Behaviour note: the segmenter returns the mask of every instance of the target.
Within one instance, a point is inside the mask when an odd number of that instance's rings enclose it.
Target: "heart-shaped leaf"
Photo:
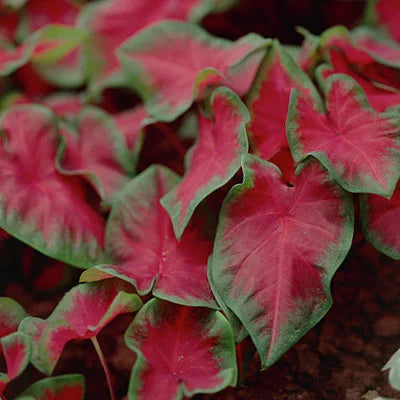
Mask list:
[[[7,373],[0,373],[0,395],[4,390],[7,384],[7,383],[18,377],[25,369],[29,363],[31,358],[31,348],[32,344],[30,339],[26,334],[19,332],[14,332],[0,339],[0,343],[7,370]]]
[[[295,87],[301,92],[310,97],[318,110],[322,110],[321,100],[317,91],[305,72],[298,67],[295,62],[280,45],[278,41],[274,41],[261,64],[248,96],[247,102],[250,113],[249,134],[251,147],[254,153],[265,159],[269,160],[282,150],[287,150],[289,147],[286,135],[286,122],[291,90]]]
[[[248,145],[245,126],[249,119],[247,110],[238,97],[233,92],[226,88],[219,88],[214,91],[210,100],[214,118],[210,120],[200,114],[199,119],[199,139],[188,155],[187,162],[188,167],[182,181],[160,201],[170,215],[173,223],[176,236],[180,238],[196,208],[203,199],[229,181],[239,169],[241,156],[247,152]]]
[[[105,222],[102,216],[90,206],[86,198],[86,193],[79,177],[69,177],[61,175],[56,169],[55,160],[58,144],[54,117],[50,111],[40,106],[19,106],[10,109],[2,115],[0,122],[3,138],[0,148],[0,226],[11,234],[47,255],[79,267],[86,267],[105,260],[103,248]]]
[[[38,318],[28,317],[23,320],[20,327],[20,331],[30,334],[35,345],[38,349],[34,354],[32,361],[37,368],[49,375],[52,373],[66,343],[74,339],[88,339],[96,337],[103,327],[118,315],[135,311],[141,307],[142,303],[138,295],[124,291],[130,288],[124,282],[112,279],[101,282],[80,284],[67,292],[52,313],[45,321]]]
[[[35,383],[23,392],[16,400],[83,400],[85,393],[85,383],[83,375],[73,374],[75,375],[66,375],[43,379]]]
[[[207,88],[211,86],[222,85],[229,86],[235,89],[236,80],[242,86],[243,74],[250,79],[247,68],[241,69],[241,64],[245,62],[248,57],[264,48],[269,42],[254,34],[250,34],[235,42],[220,39],[213,37],[197,26],[187,23],[167,21],[156,24],[142,31],[126,42],[119,48],[117,52],[130,83],[142,97],[146,105],[149,114],[163,121],[172,121],[188,109],[195,100],[203,97]]]
[[[6,297],[0,297],[0,338],[4,337],[18,330],[19,323],[25,318],[26,314],[24,310],[17,302],[10,298]]]
[[[353,208],[351,199],[332,179],[326,170],[312,158],[299,169],[294,188],[287,186],[282,179],[279,171],[274,165],[255,156],[248,155],[243,158],[244,182],[232,188],[222,206],[209,273],[211,286],[228,308],[234,312],[245,326],[258,350],[263,367],[270,366],[294,343],[299,339],[325,315],[331,305],[330,280],[350,249],[353,230]]]
[[[91,39],[88,45],[88,61],[92,80],[90,89],[95,93],[107,86],[116,86],[125,84],[125,78],[115,53],[116,48],[127,39],[149,25],[159,21],[168,19],[175,20],[187,20],[198,21],[207,14],[218,8],[216,0],[187,0],[180,2],[173,0],[154,0],[150,2],[144,2],[140,0],[112,0],[93,3],[86,6],[80,18],[80,26],[91,32]]]
[[[178,400],[185,396],[190,397],[197,393],[210,393],[218,391],[230,385],[235,386],[237,371],[233,335],[229,324],[220,312],[207,309],[182,306],[155,299],[147,303],[137,315],[125,334],[125,341],[128,347],[137,353],[137,358],[133,369],[130,382],[128,396],[129,400],[153,399]]]
[[[306,97],[295,89],[292,94],[287,124],[288,141],[295,161],[299,161],[309,155],[315,156],[330,172],[341,185],[345,189],[351,192],[379,194],[388,197],[392,194],[400,176],[400,130],[398,121],[388,115],[377,113],[370,107],[364,93],[354,80],[349,77],[337,74],[330,77],[324,86],[326,96],[327,114],[320,113],[315,110]]]
[[[169,216],[160,204],[159,199],[179,183],[179,177],[166,168],[158,166],[152,166],[129,183],[118,198],[114,205],[108,221],[106,237],[106,247],[110,258],[114,265],[99,266],[86,271],[82,276],[80,280],[89,281],[103,279],[105,274],[118,277],[134,285],[141,296],[152,291],[155,296],[182,304],[217,307],[207,279],[207,261],[212,249],[212,242],[201,228],[201,224],[189,226],[180,241],[176,239]]]
[[[397,260],[400,260],[400,236],[397,228],[400,221],[400,185],[398,185],[391,198],[387,199],[383,197],[375,195],[363,195],[360,197],[361,205],[361,213],[363,221],[363,232],[365,237],[381,252]]]
[[[86,107],[75,119],[76,130],[72,129],[65,123],[62,127],[61,132],[64,142],[60,152],[59,165],[61,172],[65,174],[86,176],[100,196],[100,197],[110,204],[116,194],[130,179],[134,172],[134,161],[125,143],[124,137],[111,117],[101,110],[93,107]]]

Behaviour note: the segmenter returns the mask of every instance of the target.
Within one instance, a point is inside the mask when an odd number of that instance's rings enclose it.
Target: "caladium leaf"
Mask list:
[[[181,2],[174,0],[154,0],[150,3],[139,0],[111,0],[98,2],[87,5],[80,19],[80,25],[91,32],[92,37],[88,45],[88,61],[92,75],[91,90],[96,93],[106,86],[117,86],[125,83],[125,78],[123,72],[115,55],[116,48],[127,39],[149,25],[165,19],[199,21],[203,16],[222,6],[215,0],[188,0]]]
[[[23,392],[16,400],[26,400],[30,399],[35,400],[83,400],[85,393],[85,381],[83,376],[78,374],[66,375],[43,379],[35,383]]]
[[[125,138],[126,144],[129,150],[131,151],[134,165],[137,165],[142,147],[144,139],[145,127],[153,123],[154,121],[148,114],[144,106],[140,105],[132,109],[127,110],[113,115],[113,118],[119,129]]]
[[[400,59],[400,44],[394,41],[389,37],[380,31],[363,26],[361,26],[352,31],[352,37],[355,44],[362,49],[372,55],[375,59],[392,66],[399,69]]]
[[[56,170],[55,161],[58,144],[53,114],[47,109],[40,106],[17,106],[6,111],[1,117],[0,128],[3,134],[0,149],[0,226],[9,233],[49,256],[79,267],[85,267],[106,261],[103,249],[105,222],[103,217],[87,203],[85,188],[78,177],[63,176]]]
[[[79,8],[78,4],[72,0],[59,0],[56,2],[49,3],[45,0],[29,0],[25,8],[25,19],[21,28],[23,35],[28,35],[42,28],[47,25],[53,24],[70,25],[74,25],[76,17],[78,16]]]
[[[0,297],[0,338],[4,337],[18,330],[19,323],[25,318],[26,314],[23,308],[16,302],[12,299],[7,297]]]
[[[400,260],[400,238],[397,227],[400,220],[400,185],[398,185],[391,198],[387,199],[383,197],[375,195],[363,195],[360,197],[361,205],[361,214],[363,222],[363,232],[365,237],[381,252],[397,260]]]
[[[330,49],[340,49],[344,54],[348,62],[362,75],[368,79],[398,88],[400,85],[400,65],[394,61],[392,57],[387,58],[388,52],[384,52],[376,53],[376,45],[374,51],[370,51],[370,47],[360,47],[353,38],[346,28],[340,26],[331,28],[326,31],[321,35],[320,42],[320,50],[323,55]],[[375,42],[379,39],[375,38]]]
[[[88,339],[96,337],[100,330],[119,314],[128,313],[136,311],[141,307],[142,303],[138,295],[128,292],[129,287],[126,283],[113,279],[109,279],[102,282],[80,284],[67,292],[52,313],[46,320],[30,317],[25,318],[21,324],[20,330],[32,335],[32,339],[38,348],[32,360],[33,363],[39,370],[51,375],[66,343],[74,339]]]
[[[261,64],[248,96],[247,102],[250,113],[250,122],[248,127],[250,142],[253,152],[262,158],[269,160],[276,155],[279,151],[289,149],[286,134],[286,122],[291,90],[295,87],[301,92],[310,97],[316,108],[322,110],[321,100],[317,91],[305,72],[300,69],[293,60],[280,45],[278,41],[274,41]]]
[[[236,81],[243,87],[243,75],[248,78],[248,68],[238,68],[248,57],[264,48],[270,42],[252,33],[235,42],[231,42],[213,37],[197,26],[187,23],[167,21],[156,24],[142,31],[126,42],[118,49],[117,53],[119,57],[131,84],[143,98],[149,114],[163,121],[171,121],[187,110],[195,100],[203,97],[207,88],[211,86],[223,85],[235,88]]]
[[[25,64],[30,60],[37,65],[46,65],[46,67],[57,62],[81,43],[85,38],[86,33],[76,28],[59,25],[48,25],[36,32],[21,45],[15,48],[2,41],[0,52],[0,76],[8,75]]]
[[[218,88],[213,93],[210,101],[213,114],[213,120],[208,119],[200,114],[199,119],[199,137],[197,142],[189,153],[187,160],[188,167],[182,181],[160,201],[171,216],[176,236],[180,238],[194,211],[203,199],[230,180],[240,167],[241,156],[247,152],[248,145],[245,126],[249,119],[247,110],[238,97],[233,92],[226,88]]]
[[[130,179],[134,173],[134,161],[125,143],[124,137],[111,117],[101,110],[93,107],[87,107],[75,118],[76,130],[70,128],[67,124],[63,124],[60,131],[64,141],[61,147],[58,163],[61,173],[86,176],[98,193],[107,203],[111,203],[116,194]]]
[[[225,200],[221,211],[209,273],[211,286],[228,308],[236,314],[249,333],[260,355],[263,368],[270,366],[294,343],[323,317],[331,305],[330,280],[350,249],[353,230],[353,209],[351,197],[337,185],[326,170],[317,162],[311,158],[299,167],[294,187],[286,186],[276,166],[255,156],[247,155],[243,157],[244,179],[243,184],[234,186]]]
[[[19,332],[15,332],[0,339],[1,347],[7,370],[7,373],[0,373],[0,395],[4,390],[7,384],[7,383],[18,377],[26,368],[31,358],[31,346],[32,346],[30,338],[26,334]]]
[[[400,104],[400,93],[396,90],[389,90],[389,88],[379,87],[374,84],[369,80],[363,77],[352,69],[342,52],[336,49],[330,49],[328,52],[330,65],[332,66],[322,65],[317,69],[316,74],[324,80],[327,80],[328,77],[335,73],[340,73],[345,74],[353,78],[361,86],[365,93],[371,106],[377,111],[382,112],[386,110],[390,107],[396,106]]]
[[[291,98],[287,126],[288,140],[295,161],[299,161],[309,155],[315,156],[330,172],[345,190],[352,192],[378,194],[388,197],[392,194],[400,175],[400,132],[398,122],[389,115],[379,114],[370,107],[364,93],[354,80],[344,75],[338,74],[330,77],[324,86],[327,106],[327,114],[317,112],[304,95],[294,89]]]
[[[44,0],[30,0],[26,6],[24,18],[20,26],[19,31],[21,37],[26,37],[38,30],[49,24],[59,24],[74,27],[81,7],[77,2],[70,0],[61,0],[50,4]],[[35,66],[36,71],[46,80],[57,86],[68,87],[76,87],[83,83],[85,76],[85,71],[83,65],[83,55],[82,48],[79,46],[64,56],[58,62],[43,66],[39,65]]]
[[[87,271],[82,275],[81,280],[88,281],[103,279],[104,275],[115,276],[134,285],[139,294],[143,295],[152,291],[154,296],[183,304],[217,307],[207,279],[207,261],[212,249],[212,242],[207,236],[200,224],[189,226],[180,241],[176,239],[169,216],[160,204],[159,199],[179,183],[179,177],[167,168],[159,166],[152,166],[129,183],[117,199],[114,205],[108,221],[106,237],[106,244],[107,252],[113,265],[98,266]]]
[[[83,104],[83,99],[78,95],[67,93],[56,93],[51,95],[44,98],[41,103],[52,110],[56,114],[61,117],[65,118],[69,118],[78,114],[82,110]]]
[[[147,303],[137,315],[125,334],[125,341],[128,347],[137,353],[137,358],[132,372],[128,394],[128,400],[155,399],[162,398],[166,400],[180,399],[184,396],[190,397],[197,393],[211,393],[236,384],[237,371],[234,342],[232,332],[229,324],[220,312],[207,309],[182,306],[155,299]]]
[[[400,18],[400,12],[397,0],[368,0],[367,13],[366,17],[368,23],[373,25],[377,25],[384,28],[396,40],[400,43],[400,27],[398,22]]]

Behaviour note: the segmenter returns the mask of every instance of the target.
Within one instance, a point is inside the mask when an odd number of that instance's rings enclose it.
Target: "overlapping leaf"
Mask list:
[[[321,108],[321,101],[317,91],[308,77],[296,64],[281,46],[275,40],[261,64],[248,96],[247,102],[250,113],[249,133],[251,146],[254,153],[267,160],[277,156],[274,161],[279,161],[278,167],[286,166],[285,170],[290,169],[290,160],[285,166],[286,157],[279,158],[278,152],[289,149],[286,134],[286,122],[291,90],[295,87],[301,92],[310,97],[317,108]]]
[[[176,239],[169,216],[160,204],[160,198],[178,184],[180,178],[169,170],[160,166],[152,166],[129,183],[118,198],[114,205],[108,221],[106,239],[106,248],[113,265],[99,266],[86,271],[82,276],[81,280],[91,281],[101,279],[108,275],[115,276],[133,284],[140,294],[146,294],[151,291],[155,296],[182,304],[207,306],[216,307],[207,278],[207,261],[212,249],[212,242],[207,236],[198,219],[198,224],[194,226],[189,226],[180,241]]]
[[[247,86],[242,81],[247,78],[249,86],[253,76],[249,72],[249,68],[254,67],[246,63],[250,57],[265,47],[270,42],[252,33],[235,42],[215,38],[196,26],[192,24],[168,21],[156,24],[140,32],[121,46],[117,52],[130,82],[142,97],[150,114],[160,120],[171,121],[188,109],[195,100],[203,97],[206,89],[211,86],[222,85],[231,87],[235,90],[238,84],[241,88]],[[260,56],[256,54],[255,61],[257,67]]]
[[[230,180],[240,167],[241,156],[246,153],[248,147],[245,126],[249,119],[247,110],[236,95],[226,88],[219,88],[214,91],[210,101],[213,113],[213,121],[201,115],[199,117],[199,138],[189,154],[187,160],[188,167],[182,181],[169,193],[163,198],[161,202],[170,215],[173,223],[176,236],[180,238],[194,211],[203,199]]]
[[[399,23],[400,17],[400,11],[397,0],[368,0],[367,18],[367,22],[371,24],[381,26],[390,33],[392,37],[396,40],[400,42],[400,27]]]
[[[394,190],[400,175],[400,130],[398,122],[389,115],[379,114],[370,108],[363,91],[351,78],[339,74],[331,76],[326,82],[325,87],[327,114],[317,112],[304,95],[295,90],[292,94],[287,125],[288,140],[295,161],[299,161],[308,155],[314,155],[331,173],[344,189],[352,192],[377,194],[390,197]]]
[[[86,198],[86,192],[79,177],[62,176],[56,169],[55,160],[58,143],[53,116],[49,110],[39,106],[18,106],[10,109],[2,115],[0,126],[3,136],[0,151],[0,226],[8,232],[42,252],[50,256],[80,267],[86,267],[104,261],[103,247],[105,223],[103,217],[91,207]]]
[[[383,368],[383,370],[389,370],[389,382],[394,389],[399,390],[400,390],[400,350],[399,348],[392,356]]]
[[[8,383],[19,376],[25,369],[29,363],[31,358],[31,346],[32,346],[30,338],[26,334],[19,332],[15,332],[0,339],[0,343],[2,348],[2,354],[4,358],[7,371],[6,373],[0,373],[0,394],[3,392]]]
[[[212,288],[229,309],[233,311],[245,326],[258,350],[263,367],[271,365],[294,343],[323,317],[331,305],[330,280],[350,248],[353,229],[353,214],[351,198],[334,182],[328,173],[319,163],[312,159],[300,168],[294,187],[287,186],[282,179],[279,171],[274,165],[255,156],[246,155],[244,159],[244,183],[232,188],[222,207],[209,273]]]
[[[92,77],[92,89],[96,92],[106,86],[112,86],[119,85],[125,82],[125,78],[115,54],[117,47],[127,39],[149,25],[165,19],[198,21],[205,15],[220,7],[216,0],[186,0],[182,2],[174,0],[154,0],[150,2],[144,2],[140,0],[111,0],[89,4],[85,9],[79,24],[90,31],[92,36],[88,49],[90,70]]]
[[[13,299],[5,297],[0,297],[0,339],[12,333],[17,331],[19,324],[26,315],[24,309],[16,302]]]
[[[66,375],[43,379],[35,383],[23,392],[16,400],[83,400],[85,393],[85,383],[83,375],[73,374],[75,375]]]
[[[383,197],[375,195],[365,195],[361,196],[361,213],[363,221],[363,226],[364,236],[381,252],[397,260],[400,260],[400,236],[398,231],[398,227],[400,222],[400,186],[398,185],[391,198],[387,199]]]
[[[48,67],[57,62],[79,45],[85,39],[85,32],[81,30],[71,27],[59,25],[48,25],[36,32],[23,43],[19,46],[15,48],[2,40],[0,52],[0,76],[8,75],[31,60],[35,65],[45,65]]]
[[[134,172],[134,161],[125,143],[124,137],[110,116],[99,109],[87,107],[76,118],[76,130],[72,129],[65,123],[62,127],[61,132],[64,142],[60,156],[59,165],[63,173],[82,175],[86,176],[93,185],[102,199],[109,203],[118,192],[130,179]]]
[[[229,385],[235,386],[237,373],[233,335],[230,326],[224,317],[217,311],[207,309],[182,306],[154,299],[145,305],[135,318],[125,334],[125,342],[138,356],[132,373],[129,388],[128,399],[140,400],[161,399],[169,400],[180,399],[184,396],[191,396],[197,393],[211,393],[221,390]]]
[[[337,73],[343,73],[353,78],[361,86],[365,93],[371,106],[377,111],[380,112],[386,111],[389,107],[393,107],[400,104],[400,93],[395,90],[387,90],[389,88],[379,87],[369,80],[363,77],[355,71],[353,70],[340,50],[330,49],[328,52],[331,66],[321,65],[317,70],[317,75],[322,76],[325,81],[330,75]]]
[[[142,304],[138,296],[127,291],[129,285],[124,285],[123,282],[112,279],[108,279],[104,282],[80,284],[67,292],[49,317],[45,320],[29,317],[25,318],[22,322],[19,330],[31,336],[36,348],[32,361],[39,370],[47,374],[51,374],[67,342],[74,339],[88,339],[96,337],[102,328],[119,314],[132,312],[138,310]]]
[[[81,7],[78,3],[71,0],[62,0],[49,3],[45,0],[30,0],[25,9],[25,17],[22,25],[19,30],[22,36],[28,36],[45,26],[51,24],[59,24],[72,27],[76,25],[76,21]],[[42,77],[56,86],[71,87],[76,87],[83,83],[85,76],[85,72],[83,64],[83,54],[81,46],[78,46],[67,53],[59,60],[55,63],[44,66],[36,65],[36,70]]]

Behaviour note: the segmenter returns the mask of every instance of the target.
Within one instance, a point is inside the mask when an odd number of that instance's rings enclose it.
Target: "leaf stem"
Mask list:
[[[160,131],[166,135],[168,139],[180,155],[184,158],[186,153],[186,149],[184,145],[181,143],[176,135],[166,124],[159,122],[158,122],[154,124]]]
[[[110,394],[110,399],[112,400],[116,400],[116,397],[113,388],[111,380],[111,374],[104,356],[96,336],[95,336],[91,338],[91,340],[95,349],[101,363],[105,374]]]

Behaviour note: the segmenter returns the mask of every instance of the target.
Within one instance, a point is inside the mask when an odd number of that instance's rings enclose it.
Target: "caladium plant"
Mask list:
[[[225,11],[236,2],[230,0],[146,1],[132,0],[58,1],[50,6],[44,0],[0,2],[0,106],[0,237],[2,249],[14,240],[23,242],[23,255],[36,250],[50,258],[44,275],[35,276],[35,264],[22,262],[33,288],[52,288],[58,297],[51,312],[44,315],[23,302],[30,315],[11,298],[0,298],[0,347],[6,369],[0,373],[0,396],[28,400],[80,400],[85,396],[85,377],[75,374],[47,377],[36,382],[19,378],[23,371],[30,377],[34,367],[44,375],[53,375],[63,360],[64,348],[69,341],[90,339],[104,369],[109,395],[104,388],[103,398],[152,399],[174,400],[200,393],[213,393],[237,384],[238,369],[243,373],[257,351],[262,370],[271,366],[327,313],[332,303],[331,280],[352,247],[355,220],[362,229],[354,242],[367,239],[376,249],[395,260],[400,260],[400,236],[398,232],[400,213],[400,17],[394,0],[369,1],[364,25],[352,30],[334,26],[318,36],[300,28],[305,39],[301,48],[286,47],[277,40],[250,33],[234,41],[215,36],[199,25],[206,15]],[[99,332],[120,314],[133,320],[125,332],[124,359],[133,360],[129,383],[115,390],[114,368],[109,367],[98,341]],[[81,275],[71,272],[61,285],[45,285],[49,269],[67,265],[84,269]],[[388,364],[392,386],[397,386],[398,354]]]

